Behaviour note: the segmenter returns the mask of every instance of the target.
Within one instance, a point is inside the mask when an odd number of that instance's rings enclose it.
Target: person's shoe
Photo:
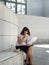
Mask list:
[[[30,58],[28,60],[30,63]],[[23,61],[26,62],[26,59]]]
[[[30,58],[28,60],[30,63]]]
[[[26,62],[26,60],[23,61]]]
[[[30,65],[28,62],[26,65]]]
[[[31,65],[30,62],[29,65]]]

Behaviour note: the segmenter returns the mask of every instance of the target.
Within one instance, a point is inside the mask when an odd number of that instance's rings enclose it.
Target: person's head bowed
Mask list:
[[[29,31],[28,27],[24,27],[21,32],[20,34],[22,35],[27,34],[30,36],[30,29]]]

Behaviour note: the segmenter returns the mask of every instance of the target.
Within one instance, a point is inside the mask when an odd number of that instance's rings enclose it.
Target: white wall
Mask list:
[[[4,4],[4,1],[0,1],[0,4]]]
[[[27,0],[27,14],[30,15],[43,16],[43,0]]]
[[[5,6],[5,5],[0,4],[0,51],[3,50],[7,49],[11,47],[11,45],[15,45],[17,39],[18,29],[18,23],[17,16],[14,14],[16,13],[14,13],[9,9],[6,7]]]
[[[19,26],[18,24],[19,32],[21,32],[22,28],[26,26],[30,29],[31,35],[39,36],[38,37],[40,40],[41,38],[44,39],[49,39],[49,18],[40,17],[34,16],[30,16],[26,15],[28,16],[24,15],[17,15],[18,19],[19,18],[18,22]]]
[[[45,17],[49,17],[49,0],[44,0],[44,15]]]
[[[27,0],[27,14],[29,15],[40,16],[49,17],[49,0]]]

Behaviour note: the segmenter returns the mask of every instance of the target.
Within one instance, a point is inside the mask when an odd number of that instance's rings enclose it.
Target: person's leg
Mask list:
[[[29,64],[28,58],[28,54],[26,54],[26,64]]]
[[[32,65],[32,49],[31,46],[28,50],[27,57],[28,55],[28,60],[30,57],[30,64]]]
[[[28,60],[29,58],[28,51],[30,48],[30,46],[25,46],[26,58],[25,60],[24,60],[27,65],[29,65],[29,61]]]
[[[23,50],[26,54],[26,63],[28,64],[29,63],[28,58],[30,58],[30,64],[32,65],[32,48],[30,46],[29,48],[25,46],[16,46],[16,50],[17,49]],[[27,50],[28,48],[28,52]]]

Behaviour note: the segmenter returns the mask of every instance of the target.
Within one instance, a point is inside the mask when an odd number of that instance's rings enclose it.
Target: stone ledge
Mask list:
[[[22,51],[19,51],[15,52],[10,49],[6,50],[0,52],[0,62],[1,62],[13,57],[22,53]]]

